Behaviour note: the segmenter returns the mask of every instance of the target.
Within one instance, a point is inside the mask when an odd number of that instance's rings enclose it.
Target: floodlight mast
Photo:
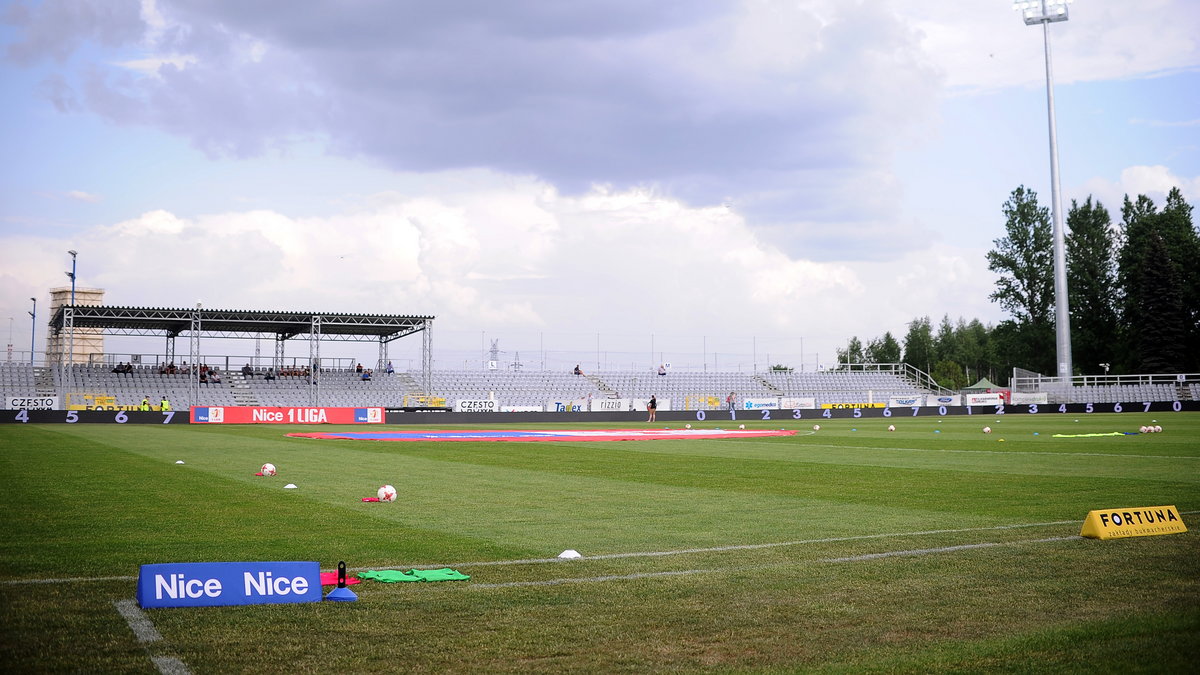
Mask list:
[[[1052,200],[1053,237],[1057,374],[1064,382],[1069,382],[1073,372],[1065,256],[1065,241],[1059,173],[1049,29],[1050,23],[1068,20],[1067,4],[1073,0],[1015,0],[1013,9],[1020,11],[1026,25],[1041,25],[1043,29],[1047,95]]]

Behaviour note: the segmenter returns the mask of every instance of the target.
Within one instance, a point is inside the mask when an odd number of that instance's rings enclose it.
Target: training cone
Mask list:
[[[337,587],[329,592],[323,599],[327,601],[352,602],[357,601],[357,595],[347,587],[346,580],[346,565],[344,561],[339,561],[337,573],[338,573],[338,583]]]
[[[582,555],[577,551],[573,549],[567,549],[558,555],[558,558],[567,559],[573,559],[582,558]]]

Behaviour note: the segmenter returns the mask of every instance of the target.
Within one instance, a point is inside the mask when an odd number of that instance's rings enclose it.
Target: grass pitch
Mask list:
[[[932,671],[1193,672],[1200,651],[1200,414],[1155,414],[820,420],[821,431],[810,433],[812,421],[745,423],[802,429],[795,437],[692,441],[407,443],[291,439],[283,434],[314,427],[0,425],[0,503],[7,518],[0,534],[0,669],[7,671],[155,672],[181,666],[193,672],[594,671],[720,670],[730,671],[928,672]],[[316,559],[328,570],[344,559],[353,570],[451,566],[473,576],[469,582],[354,586],[359,602],[144,611],[161,640],[140,641],[115,604],[133,597],[138,566],[145,563]],[[1186,534],[1099,542],[1076,537],[1088,510],[1166,504],[1185,512]],[[1165,430],[1161,435],[1054,439],[1053,434],[1133,430],[1155,417]],[[362,503],[383,482],[397,486],[401,498],[393,504]],[[268,460],[280,469],[273,479],[252,475]],[[583,560],[555,560],[568,547],[582,552]]]

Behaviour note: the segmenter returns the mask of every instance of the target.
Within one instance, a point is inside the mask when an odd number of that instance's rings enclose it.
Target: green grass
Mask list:
[[[1064,672],[1191,672],[1200,658],[1200,488],[1200,414],[855,419],[788,422],[746,422],[747,426],[801,429],[793,437],[722,440],[546,443],[393,443],[291,439],[283,434],[313,428],[270,426],[0,425],[0,503],[6,516],[0,539],[0,669],[7,671],[157,672],[151,657],[175,656],[193,672],[565,671]],[[134,577],[141,563],[315,559],[327,570],[343,559],[354,569],[454,565],[473,580],[441,584],[358,584],[359,602],[146,611],[163,640],[141,645],[113,604],[134,596]],[[1176,504],[1190,530],[1184,534],[1100,542],[1075,538],[1089,509]],[[1166,430],[1160,435],[1054,439],[1053,434],[1133,430],[1155,418]],[[362,503],[385,481],[402,495],[394,504]],[[841,558],[962,546],[973,548],[833,562]],[[570,547],[591,558],[543,563]],[[280,469],[273,479],[252,476],[268,460]]]

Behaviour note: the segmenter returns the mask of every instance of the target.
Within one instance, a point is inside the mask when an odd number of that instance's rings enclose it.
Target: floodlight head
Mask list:
[[[77,256],[77,251],[73,250],[69,250],[68,252],[73,258]]]
[[[1067,5],[1074,0],[1014,0],[1013,10],[1021,12],[1024,22],[1028,25],[1035,25],[1044,23],[1065,21],[1069,18]]]

